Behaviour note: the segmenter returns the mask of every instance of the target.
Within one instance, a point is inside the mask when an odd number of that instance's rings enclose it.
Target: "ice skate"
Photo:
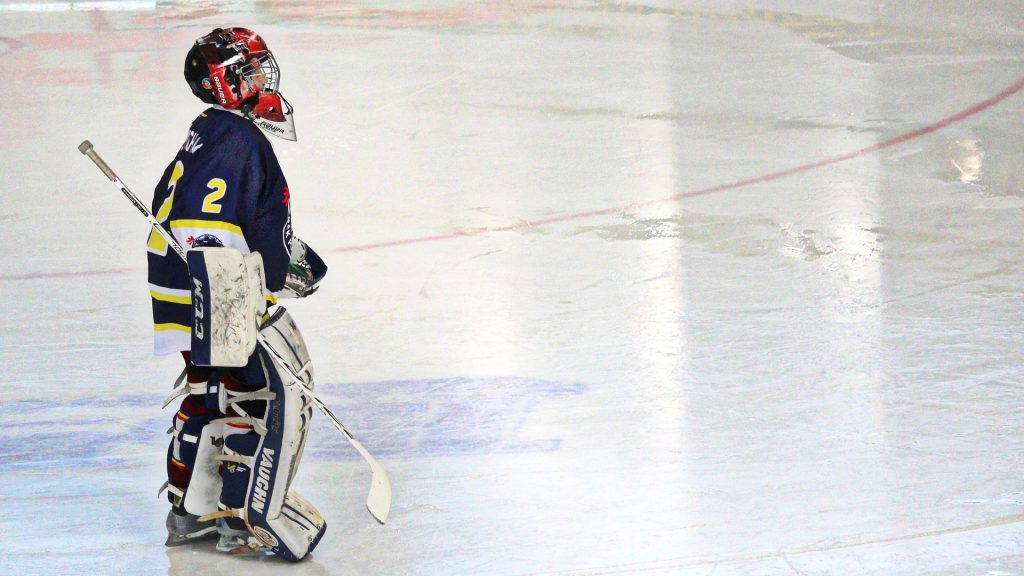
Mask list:
[[[217,520],[215,529],[220,538],[215,549],[221,552],[237,555],[254,554],[262,554],[271,555],[272,551],[268,548],[264,546],[246,529],[238,529],[232,528],[226,520],[222,518]]]
[[[180,515],[173,507],[168,513],[166,524],[168,535],[165,545],[169,547],[173,547],[200,541],[211,540],[217,536],[217,526],[213,520],[201,522],[196,515],[186,513],[182,510]]]

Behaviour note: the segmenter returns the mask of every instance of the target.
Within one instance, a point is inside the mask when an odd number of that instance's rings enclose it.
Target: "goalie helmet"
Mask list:
[[[197,40],[188,53],[185,61],[184,76],[194,94],[204,102],[218,105],[228,110],[236,110],[249,117],[261,128],[271,134],[290,140],[295,140],[292,108],[278,91],[280,71],[274,56],[260,36],[251,30],[239,27],[217,28]]]

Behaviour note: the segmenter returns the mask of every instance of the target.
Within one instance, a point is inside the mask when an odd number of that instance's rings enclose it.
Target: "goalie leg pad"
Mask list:
[[[243,508],[251,474],[251,466],[243,461],[238,462],[224,462],[221,472],[223,487],[220,499],[222,507],[228,509],[239,509]],[[255,431],[249,431],[245,433],[229,435],[225,439],[225,454],[252,458],[255,453],[261,438]]]
[[[223,416],[215,403],[209,404],[211,369],[192,364],[189,352],[183,352],[184,369],[174,384],[174,392],[164,403],[164,408],[180,396],[185,396],[173,417],[173,423],[168,433],[173,435],[167,450],[167,467],[168,479],[161,488],[159,494],[167,489],[172,508],[167,520],[168,536],[167,545],[172,546],[187,543],[205,535],[213,527],[212,523],[197,521],[198,516],[216,511],[220,492],[219,463],[216,458],[220,453],[223,426],[220,420]]]
[[[201,438],[205,437],[204,428],[221,415],[206,408],[200,397],[186,396],[174,417],[173,427],[168,431],[174,434],[168,448],[167,461],[168,483],[180,492],[187,492],[193,484]],[[173,491],[170,496],[172,504],[176,495]]]
[[[219,420],[213,420],[206,424],[199,433],[199,440],[196,447],[196,453],[189,486],[185,493],[183,504],[185,510],[194,515],[201,516],[217,510],[221,489],[220,470],[220,464],[215,457],[221,453],[221,445],[224,432],[224,426]]]
[[[316,546],[326,529],[326,524],[317,510],[306,500],[292,491],[290,487],[303,451],[312,414],[312,400],[297,386],[291,385],[290,377],[280,367],[272,356],[262,345],[257,348],[263,367],[269,390],[276,397],[268,402],[264,422],[266,434],[261,437],[253,459],[252,472],[245,499],[244,516],[253,534],[275,553],[290,561],[300,561]],[[283,357],[291,372],[299,376],[305,385],[312,388],[313,378],[308,353],[298,329],[284,308],[280,308],[260,329],[268,344]]]
[[[221,453],[220,445],[223,435],[222,413],[207,410],[199,396],[187,396],[174,418],[174,425],[171,430],[174,436],[168,448],[167,466],[170,490],[170,501],[191,514],[200,516],[217,510],[221,484],[219,473],[219,463],[215,457]]]
[[[300,333],[285,309],[280,308],[260,329],[270,347],[280,355],[288,370],[282,369],[274,355],[262,346],[256,348],[258,378],[248,374],[251,364],[244,370],[246,383],[266,383],[264,388],[241,390],[222,389],[229,379],[220,375],[217,393],[221,410],[229,416],[224,419],[224,454],[218,457],[223,464],[221,476],[223,481],[220,507],[222,511],[206,515],[202,519],[220,518],[230,524],[236,517],[243,519],[248,530],[267,548],[289,561],[299,561],[311,552],[326,531],[326,523],[314,506],[290,488],[303,451],[312,415],[312,400],[298,385],[293,385],[288,371],[298,376],[306,387],[313,388],[313,375],[308,353]],[[259,414],[244,406],[260,404]]]
[[[277,519],[269,520],[263,524],[255,525],[249,520],[252,531],[259,541],[287,560],[295,562],[301,560],[316,547],[326,530],[326,522],[314,506],[294,490],[289,490],[284,499],[281,515]]]
[[[237,453],[250,456],[254,454],[258,439],[250,424],[229,419],[238,416],[254,416],[261,419],[264,413],[262,390],[267,389],[264,382],[257,382],[255,387],[231,375],[231,369],[212,369],[194,366],[185,355],[188,384],[180,393],[188,393],[174,417],[174,425],[170,431],[174,436],[168,449],[167,467],[169,477],[168,488],[171,503],[195,516],[204,516],[218,511],[222,504],[222,456],[225,441],[231,446],[233,434],[252,435],[251,448]],[[249,476],[248,469],[243,467],[245,472],[239,486],[233,489],[234,499],[229,506],[241,508]],[[229,464],[230,473],[223,478],[236,477],[234,464]],[[254,357],[254,364],[259,365],[259,359]]]

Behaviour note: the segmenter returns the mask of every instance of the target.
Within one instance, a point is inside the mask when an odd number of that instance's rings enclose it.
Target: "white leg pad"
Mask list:
[[[223,436],[223,423],[218,420],[205,425],[199,437],[197,454],[189,485],[185,493],[184,507],[187,512],[199,516],[212,513],[217,511],[222,485],[222,480],[219,473],[220,461],[213,459],[222,453],[221,447]]]
[[[262,543],[270,548],[277,554],[291,561],[301,560],[316,546],[326,530],[326,522],[314,506],[294,490],[289,490],[284,500],[280,515],[275,519],[253,524],[253,520],[247,519],[247,523],[255,537]]]
[[[326,529],[326,524],[314,506],[289,489],[303,452],[313,409],[312,399],[294,384],[269,353],[260,346],[256,349],[261,359],[269,389],[276,397],[267,403],[267,410],[263,420],[265,430],[253,458],[251,474],[245,500],[244,518],[253,534],[276,554],[290,561],[300,561],[316,546]],[[313,388],[313,374],[306,346],[296,325],[284,308],[279,308],[260,330],[268,344],[282,356],[291,371],[299,376],[306,386]]]

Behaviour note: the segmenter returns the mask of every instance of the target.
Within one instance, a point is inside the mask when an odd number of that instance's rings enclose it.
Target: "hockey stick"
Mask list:
[[[371,486],[366,502],[367,510],[381,525],[386,522],[391,508],[392,494],[390,479],[383,468],[363,446],[343,425],[331,411],[298,377],[285,362],[283,357],[267,343],[262,333],[257,332],[258,341],[268,352],[291,379],[293,384],[303,390],[320,410],[348,440],[369,465],[372,473]],[[90,158],[111,182],[115,184],[120,190],[183,260],[187,261],[185,252],[171,233],[166,230],[138,198],[117,176],[98,154],[89,140],[85,140],[78,147],[79,151]]]

